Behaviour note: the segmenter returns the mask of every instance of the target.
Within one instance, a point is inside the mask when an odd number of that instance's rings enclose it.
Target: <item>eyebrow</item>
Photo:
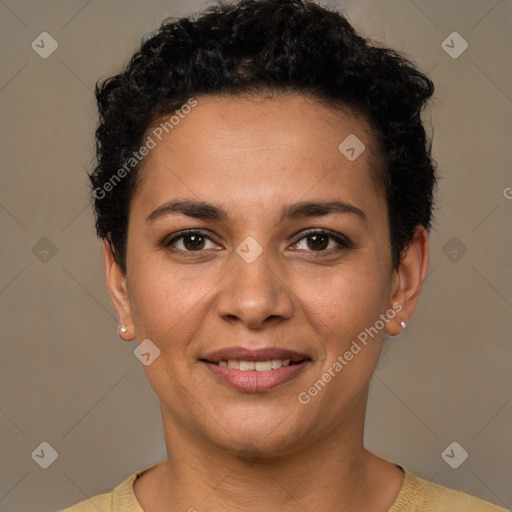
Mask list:
[[[316,217],[325,216],[331,214],[354,214],[366,222],[368,220],[366,215],[360,208],[342,201],[336,200],[334,201],[306,201],[294,203],[285,206],[282,210],[278,222],[288,221],[306,217]],[[226,222],[229,218],[227,213],[222,207],[206,202],[187,199],[182,200],[174,200],[164,203],[149,214],[146,218],[146,222],[151,222],[170,214],[182,214],[193,218]]]

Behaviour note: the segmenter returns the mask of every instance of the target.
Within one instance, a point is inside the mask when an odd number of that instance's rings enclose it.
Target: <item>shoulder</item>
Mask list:
[[[122,508],[123,512],[144,512],[137,500],[133,490],[133,482],[142,474],[151,468],[146,468],[133,473],[110,492],[98,495],[76,504],[58,512],[116,512]]]
[[[505,509],[460,491],[448,488],[442,485],[430,482],[409,472],[407,469],[403,468],[405,473],[405,479],[401,490],[393,506],[389,512],[453,512],[457,511],[472,512],[507,512]]]

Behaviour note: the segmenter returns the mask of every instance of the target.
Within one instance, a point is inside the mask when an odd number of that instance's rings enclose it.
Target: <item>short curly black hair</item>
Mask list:
[[[394,268],[398,265],[403,251],[412,239],[416,226],[421,225],[429,232],[431,228],[436,165],[431,156],[432,143],[423,126],[421,115],[434,90],[433,82],[422,73],[403,55],[360,36],[340,12],[323,7],[309,0],[242,0],[234,3],[220,2],[195,16],[165,20],[155,34],[144,41],[121,73],[95,85],[100,118],[96,134],[97,165],[89,176],[93,188],[97,235],[107,239],[122,270],[126,273],[126,250],[130,199],[137,182],[138,162],[130,169],[126,164],[140,148],[147,130],[161,117],[181,108],[190,98],[208,94],[233,95],[273,92],[297,92],[315,98],[326,105],[346,107],[363,116],[368,122],[380,149],[377,176],[386,197],[390,226],[392,260]]]

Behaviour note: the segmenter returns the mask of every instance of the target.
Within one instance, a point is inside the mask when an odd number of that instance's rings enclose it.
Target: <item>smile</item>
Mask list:
[[[267,371],[276,370],[284,366],[290,366],[290,360],[272,359],[273,360],[259,361],[235,360],[222,360],[218,361],[218,365],[235,369],[243,371],[247,371],[254,370],[259,372],[263,372]]]
[[[308,354],[298,352],[283,348],[274,347],[258,348],[248,348],[252,343],[248,341],[246,347],[242,346],[228,347],[207,354],[199,360],[216,382],[226,385],[239,391],[250,392],[260,392],[270,390],[289,382],[298,376],[312,361]]]

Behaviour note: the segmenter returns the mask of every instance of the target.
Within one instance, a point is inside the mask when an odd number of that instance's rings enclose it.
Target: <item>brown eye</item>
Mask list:
[[[302,236],[295,245],[297,249],[303,249],[309,252],[328,252],[351,248],[353,245],[347,238],[340,234],[339,234],[325,230],[317,230],[315,231],[311,231]]]
[[[325,249],[328,245],[329,241],[329,237],[321,234],[320,235],[316,234],[315,235],[311,235],[305,238],[308,240],[308,247],[314,250],[321,250]]]
[[[187,250],[199,250],[204,248],[205,242],[205,238],[201,235],[189,234],[191,235],[185,235],[181,238],[183,238],[183,244]]]
[[[213,242],[209,236],[199,231],[191,231],[189,232],[182,233],[163,243],[164,247],[171,247],[183,252],[200,252],[204,250],[219,248],[219,246]],[[210,242],[211,246],[206,248],[207,242]]]

